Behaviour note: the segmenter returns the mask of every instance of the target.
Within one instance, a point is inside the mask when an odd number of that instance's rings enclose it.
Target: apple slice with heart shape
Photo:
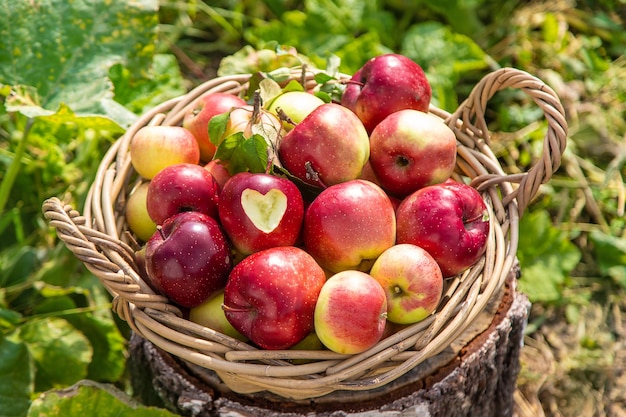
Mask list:
[[[300,191],[296,185],[288,179],[263,173],[242,172],[234,175],[225,183],[221,193],[218,211],[221,224],[236,250],[246,255],[273,247],[294,245],[299,240],[304,214],[304,201]]]
[[[281,190],[274,188],[263,194],[254,189],[246,188],[241,195],[241,204],[245,214],[257,228],[265,233],[270,233],[278,227],[287,209],[287,197]]]

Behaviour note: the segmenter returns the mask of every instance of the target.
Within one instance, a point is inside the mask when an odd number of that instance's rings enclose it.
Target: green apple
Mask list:
[[[322,99],[310,93],[302,91],[288,91],[277,96],[271,103],[267,110],[281,118],[282,113],[290,119],[288,120],[282,120],[282,124],[285,131],[289,131],[315,109],[325,103]]]
[[[130,229],[140,241],[148,242],[148,240],[156,230],[156,224],[150,217],[147,210],[147,195],[149,184],[149,182],[144,182],[132,191],[128,198],[125,210],[126,221]]]
[[[248,339],[234,328],[226,318],[222,306],[224,299],[224,291],[223,289],[216,292],[201,304],[191,309],[189,313],[189,320],[193,322],[212,329],[226,335],[242,341],[247,341]]]
[[[443,278],[441,270],[434,258],[424,248],[411,244],[399,244],[389,248],[380,255],[370,270],[370,274],[384,288],[387,298],[387,319],[391,322],[403,324],[415,323],[421,321],[430,315],[437,307],[441,299],[443,288]]]

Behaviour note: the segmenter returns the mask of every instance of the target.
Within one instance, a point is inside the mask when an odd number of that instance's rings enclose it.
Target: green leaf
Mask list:
[[[115,65],[110,69],[109,74],[114,86],[115,100],[136,114],[142,114],[159,104],[172,98],[186,93],[185,82],[182,76],[176,56],[167,54],[156,54],[153,60],[148,77],[139,77],[133,69],[120,64]]]
[[[468,72],[487,68],[488,58],[486,53],[469,37],[453,32],[449,28],[438,22],[427,22],[414,25],[407,31],[401,47],[401,53],[409,57],[422,66],[427,75],[429,81],[433,87],[433,104],[445,110],[452,111],[458,107],[458,100],[456,96],[455,87],[462,76]]]
[[[27,345],[33,359],[38,367],[35,379],[35,390],[41,391],[60,386],[73,384],[77,381],[86,377],[87,373],[87,368],[92,358],[92,348],[87,338],[67,321],[59,318],[45,318],[47,319],[29,321],[20,329],[19,337]]]
[[[0,253],[0,264],[4,265],[0,271],[0,288],[4,288],[17,285],[24,284],[30,275],[40,264],[35,248],[28,246],[19,247],[14,246]]]
[[[624,288],[626,288],[626,239],[606,234],[600,231],[594,230],[590,235],[590,239],[593,244],[594,257],[602,274],[611,277],[617,283]]]
[[[36,113],[56,112],[62,102],[77,113],[106,115],[121,125],[127,124],[128,115],[113,99],[113,91],[108,72],[113,65],[121,63],[139,72],[146,72],[152,61],[158,21],[158,0],[145,0],[130,2],[113,2],[105,0],[85,1],[46,0],[35,2],[24,0],[0,0],[0,7],[3,22],[0,28],[0,84],[25,87],[16,89],[17,94],[28,91],[24,98],[33,101],[28,108],[20,108],[30,117]]]
[[[79,314],[68,316],[65,319],[72,324],[75,328],[80,330],[88,340],[93,349],[93,355],[87,369],[87,378],[94,380],[115,382],[121,378],[125,370],[127,353],[126,348],[126,340],[122,335],[114,322],[110,308],[107,308],[107,314],[104,318],[91,314]]]
[[[230,117],[230,112],[226,112],[215,116],[211,118],[208,125],[209,137],[212,143],[217,146],[219,145],[226,130],[227,125]]]
[[[13,342],[4,338],[0,338],[0,417],[21,417],[25,415],[30,404],[30,395],[33,389],[33,366],[26,344]]]
[[[578,264],[581,256],[579,249],[568,239],[567,235],[552,224],[547,211],[542,210],[525,214],[520,223],[520,237],[517,255],[519,259],[522,275],[520,279],[520,290],[527,294],[531,302],[560,302],[562,289],[570,271]]]
[[[44,393],[34,400],[28,412],[27,417],[80,417],[97,415],[99,417],[174,417],[175,415],[166,410],[153,407],[146,407],[139,404],[123,392],[111,385],[105,384],[100,384],[90,381],[82,381],[63,390],[49,391]]]
[[[265,138],[258,134],[253,134],[250,138],[246,138],[243,133],[239,132],[232,135],[224,139],[218,147],[214,158],[223,161],[228,161],[228,169],[231,175],[240,172],[250,171],[251,172],[266,172],[268,165],[268,145]]]

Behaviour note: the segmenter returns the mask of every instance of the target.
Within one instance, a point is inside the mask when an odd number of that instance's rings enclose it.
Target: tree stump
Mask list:
[[[322,397],[296,401],[268,393],[238,394],[228,389],[214,373],[183,361],[161,350],[149,342],[136,335],[131,338],[129,363],[135,395],[146,404],[163,406],[181,415],[197,417],[314,417],[433,417],[437,416],[454,417],[468,416],[495,417],[512,416],[523,334],[530,306],[528,299],[516,290],[517,268],[511,272],[502,294],[484,314],[489,319],[480,333],[472,332],[459,338],[460,347],[448,349],[397,380],[383,387],[368,391],[350,392],[335,392]]]

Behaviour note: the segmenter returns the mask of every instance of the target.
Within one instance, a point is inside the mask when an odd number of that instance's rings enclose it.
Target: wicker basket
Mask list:
[[[436,313],[422,322],[409,326],[385,339],[364,353],[353,355],[342,355],[327,351],[265,351],[184,319],[180,310],[165,297],[154,293],[138,271],[134,256],[134,240],[126,225],[123,213],[127,196],[139,180],[130,162],[129,145],[136,131],[146,125],[179,125],[185,113],[201,95],[217,92],[240,94],[248,88],[249,75],[226,76],[208,81],[186,94],[163,103],[144,115],[111,147],[102,160],[86,201],[83,215],[53,197],[43,204],[44,214],[66,245],[104,285],[113,297],[113,309],[137,333],[169,353],[194,365],[214,372],[229,389],[239,393],[268,391],[285,398],[298,399],[314,398],[340,390],[370,390],[385,386],[442,352],[467,331],[489,303],[498,298],[514,263],[518,242],[518,220],[542,184],[547,182],[558,167],[566,145],[567,127],[563,109],[557,95],[539,79],[517,69],[505,68],[488,74],[475,87],[466,101],[452,115],[431,105],[430,112],[443,119],[456,134],[458,147],[456,178],[469,183],[480,191],[491,212],[491,232],[486,252],[476,265],[457,277],[447,280],[444,296]],[[486,103],[498,91],[508,87],[522,89],[543,111],[548,124],[542,155],[527,173],[506,175],[490,147],[490,136],[485,117]],[[312,73],[305,76],[308,83],[314,82]]]

